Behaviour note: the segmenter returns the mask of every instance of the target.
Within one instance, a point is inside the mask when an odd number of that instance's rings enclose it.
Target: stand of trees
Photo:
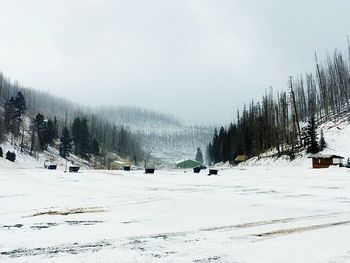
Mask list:
[[[88,116],[80,113],[72,120],[65,118],[65,120],[58,120],[55,115],[53,119],[45,117],[42,113],[37,113],[33,118],[33,112],[27,111],[27,102],[22,92],[19,90],[17,94],[4,101],[3,106],[4,110],[0,116],[0,141],[5,140],[7,134],[11,136],[11,144],[15,140],[20,141],[21,149],[26,149],[32,154],[38,151],[47,150],[48,146],[58,146],[61,156],[65,158],[72,152],[81,157],[87,159],[92,155],[102,157],[109,152],[116,153],[124,157],[142,159],[143,152],[139,143],[136,137],[123,127],[119,127],[109,121],[98,116],[92,115]],[[29,125],[23,122],[23,117],[25,113],[30,119]],[[30,145],[25,145],[24,140],[25,134],[28,134]]]
[[[350,111],[350,45],[348,45],[348,53],[346,57],[336,49],[332,55],[328,55],[323,63],[319,62],[315,53],[316,74],[307,73],[304,77],[290,78],[288,91],[274,93],[272,88],[265,92],[260,102],[251,101],[248,105],[244,105],[243,111],[237,113],[236,121],[231,123],[228,127],[221,127],[219,132],[215,129],[213,137],[206,150],[208,162],[232,161],[234,157],[242,153],[249,157],[257,156],[271,149],[275,149],[278,155],[288,154],[292,159],[296,152],[306,148],[308,152],[317,152],[327,147],[322,133],[320,141],[316,132],[317,125]],[[303,129],[300,126],[307,125]]]

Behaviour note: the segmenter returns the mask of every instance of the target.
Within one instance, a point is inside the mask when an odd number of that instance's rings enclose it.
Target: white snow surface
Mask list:
[[[61,170],[0,168],[0,262],[294,262],[350,262],[350,169],[337,167],[315,171],[308,166],[290,167],[275,167],[223,168],[219,170],[219,176],[206,176],[207,170],[195,175],[190,170],[157,170],[154,175],[147,175],[140,171],[103,171],[83,170],[77,174],[65,173]]]
[[[80,173],[64,173],[64,163],[58,160],[58,171],[42,169],[43,160],[49,156],[47,152],[38,155],[37,159],[21,153],[16,150],[17,158],[14,164],[0,157],[0,262],[263,262],[350,262],[350,169],[335,167],[327,169],[311,169],[311,161],[304,153],[291,162],[287,157],[275,158],[255,158],[235,168],[223,163],[214,167],[219,169],[219,176],[207,176],[208,169],[196,175],[190,170],[156,170],[155,175],[145,174],[141,171],[110,171],[81,169]],[[328,147],[324,152],[342,155],[346,158],[350,156],[350,127],[347,122],[329,123],[322,125]],[[11,150],[11,146],[5,143],[6,150]]]

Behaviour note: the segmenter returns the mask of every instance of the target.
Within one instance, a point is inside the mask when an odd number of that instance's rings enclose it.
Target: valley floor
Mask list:
[[[153,175],[147,175],[140,171],[102,171],[84,170],[76,175],[57,170],[0,168],[0,262],[294,262],[350,262],[350,169],[334,168],[319,170],[303,167],[249,167],[219,170],[219,176],[206,176],[207,170],[195,175],[191,171],[159,170]]]

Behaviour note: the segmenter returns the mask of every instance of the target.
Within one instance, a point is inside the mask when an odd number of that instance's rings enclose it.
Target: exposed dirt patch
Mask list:
[[[34,224],[33,226],[30,227],[33,229],[39,230],[44,229],[46,229],[50,227],[56,226],[59,224],[55,223],[42,223],[38,224]]]
[[[88,207],[86,208],[74,208],[66,210],[51,210],[43,211],[35,213],[32,215],[31,216],[53,215],[60,215],[64,216],[72,214],[90,213],[94,213],[105,212],[106,210],[100,207]]]
[[[49,255],[53,256],[60,253],[77,254],[87,252],[96,252],[102,249],[107,247],[111,247],[111,243],[107,241],[100,241],[93,243],[81,244],[75,243],[62,246],[49,247],[27,248],[20,248],[13,250],[0,252],[0,255],[15,258],[26,256]]]
[[[23,227],[23,224],[16,224],[14,225],[3,225],[3,228],[9,228],[7,229],[15,228],[19,228]]]
[[[105,221],[91,220],[80,220],[80,221],[75,220],[73,221],[65,221],[67,224],[72,225],[92,225],[100,223],[102,223]]]
[[[219,256],[214,256],[206,258],[202,259],[198,259],[192,261],[198,263],[211,262],[216,262],[220,260],[222,258]]]

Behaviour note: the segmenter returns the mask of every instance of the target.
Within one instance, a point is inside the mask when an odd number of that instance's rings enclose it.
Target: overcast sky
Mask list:
[[[285,89],[288,77],[314,70],[314,52],[318,51],[320,59],[325,57],[327,51],[332,52],[334,48],[345,49],[347,36],[350,30],[350,0],[325,1],[311,0],[219,0],[123,0],[0,0],[0,70],[13,80],[17,79],[21,84],[70,98],[77,102],[90,105],[135,105],[173,114],[188,123],[226,123],[236,115],[236,110],[252,99],[258,99],[271,84],[276,89]]]

